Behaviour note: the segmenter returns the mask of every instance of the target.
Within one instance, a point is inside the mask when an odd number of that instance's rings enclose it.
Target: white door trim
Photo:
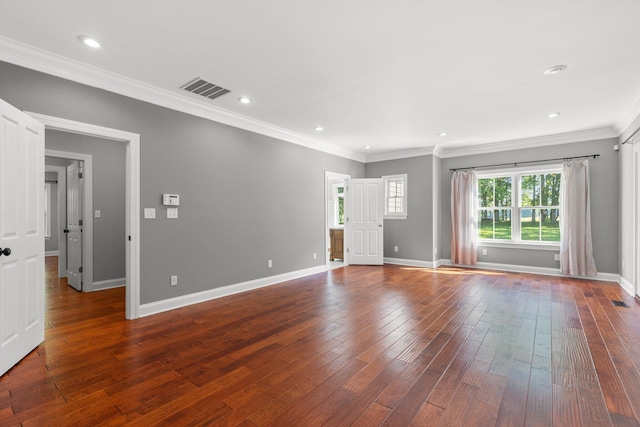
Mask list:
[[[325,224],[325,248],[324,252],[325,260],[325,265],[329,270],[330,264],[329,255],[327,250],[330,246],[329,217],[328,214],[329,204],[328,202],[331,191],[329,181],[339,179],[345,181],[351,179],[351,175],[328,171],[325,170],[325,198],[324,202]],[[344,242],[343,246],[345,251],[343,262],[345,266],[348,265],[348,254],[346,253],[347,243],[347,236],[344,232]],[[346,191],[345,193],[345,210],[346,208]]]
[[[82,211],[83,215],[82,252],[82,263],[83,269],[82,292],[88,292],[93,291],[93,219],[92,215],[93,203],[93,186],[92,181],[93,177],[92,156],[84,154],[45,149],[45,157],[50,157],[82,161],[84,170],[82,196],[83,202]],[[45,145],[46,143],[46,131],[45,133]]]
[[[126,247],[126,319],[135,319],[140,317],[140,171],[140,135],[133,133],[105,127],[44,115],[38,113],[26,112],[45,125],[45,129],[61,131],[109,139],[126,143],[126,234],[131,239]],[[92,211],[84,218],[92,218]],[[85,187],[89,187],[89,183],[85,182]],[[88,245],[92,249],[92,245]]]
[[[632,163],[633,167],[634,183],[633,185],[634,189],[634,221],[633,239],[634,251],[633,280],[634,296],[640,296],[640,262],[639,258],[640,254],[640,175],[640,145],[634,143],[633,148],[633,156]]]
[[[58,222],[55,226],[58,232],[58,265],[59,277],[66,277],[66,237],[62,231],[63,227],[61,223],[60,207],[63,199],[64,194],[66,198],[66,168],[59,166],[45,165],[45,172],[56,172],[58,185],[57,187],[58,209],[57,215],[58,217]],[[66,206],[65,202],[64,206]]]

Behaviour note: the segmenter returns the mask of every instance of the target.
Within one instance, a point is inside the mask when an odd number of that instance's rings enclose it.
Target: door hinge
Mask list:
[[[346,252],[349,253],[349,248],[348,249],[347,247]]]
[[[83,273],[83,267],[79,267],[79,273]]]
[[[346,217],[346,222],[350,221],[349,220],[349,217]]]
[[[130,234],[128,237],[128,241],[131,241],[131,237]]]
[[[83,226],[83,220],[81,220],[83,219],[79,220],[79,226]]]

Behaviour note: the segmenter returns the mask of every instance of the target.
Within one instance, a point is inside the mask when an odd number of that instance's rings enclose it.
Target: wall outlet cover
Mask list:
[[[167,218],[170,219],[177,219],[178,217],[178,208],[167,208]]]
[[[144,218],[147,219],[155,219],[156,217],[156,212],[155,208],[144,208]]]

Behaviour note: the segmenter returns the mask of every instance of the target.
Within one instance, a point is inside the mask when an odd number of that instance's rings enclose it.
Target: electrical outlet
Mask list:
[[[398,252],[398,246],[394,246],[394,252]]]
[[[147,219],[155,219],[156,217],[156,212],[155,208],[144,208],[144,218]]]
[[[170,285],[173,286],[177,286],[177,275],[172,275],[170,279]]]
[[[482,255],[484,256],[488,256],[488,249],[483,249],[482,251]]]
[[[178,208],[167,208],[166,215],[167,215],[167,219],[177,219],[178,217]]]
[[[267,264],[268,268],[272,268],[273,265],[272,260],[268,260]]]
[[[434,254],[438,255],[436,254],[438,254],[438,249],[436,246],[434,249]]]
[[[556,261],[560,261],[560,254],[558,253],[556,254],[554,254],[554,260]]]
[[[94,213],[94,217],[97,218],[101,218],[101,210],[95,210]]]
[[[317,258],[317,254],[315,251],[313,254],[313,259],[316,260]]]

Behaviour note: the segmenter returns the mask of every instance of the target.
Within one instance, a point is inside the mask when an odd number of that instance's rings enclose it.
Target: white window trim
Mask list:
[[[408,174],[398,174],[396,175],[382,176],[384,187],[385,194],[384,195],[384,219],[406,219],[408,210],[407,211],[408,201]],[[403,205],[402,207],[403,213],[387,213],[388,205],[388,181],[394,181],[398,180],[402,180],[403,182],[404,195],[403,200]]]
[[[520,194],[520,183],[519,176],[524,175],[551,173],[562,173],[562,164],[553,164],[551,165],[543,165],[536,167],[520,168],[516,167],[476,171],[476,179],[507,176],[509,175],[513,176],[512,185],[512,204],[510,208],[512,212],[512,235],[520,235],[520,223],[514,219],[519,218],[521,207],[519,206]],[[521,249],[548,251],[558,251],[560,247],[560,242],[525,241],[519,240],[486,240],[478,238],[478,247],[516,248]]]

